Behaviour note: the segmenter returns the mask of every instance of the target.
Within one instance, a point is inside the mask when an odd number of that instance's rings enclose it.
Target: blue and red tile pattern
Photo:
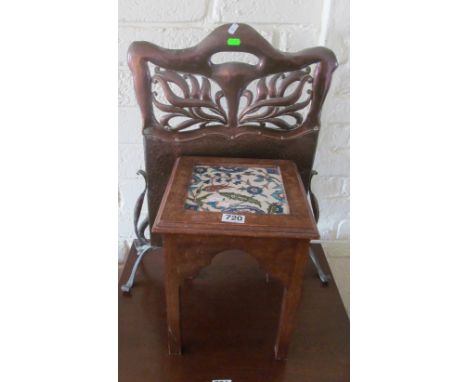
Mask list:
[[[289,214],[289,207],[280,171],[278,167],[269,167],[217,166],[198,165],[193,167],[192,178],[185,203],[185,208],[196,211],[211,212],[269,214],[274,214],[278,215]]]

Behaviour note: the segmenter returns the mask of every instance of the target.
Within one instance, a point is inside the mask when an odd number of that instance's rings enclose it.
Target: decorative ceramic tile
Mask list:
[[[220,212],[266,214],[289,214],[289,207],[285,192],[281,175],[279,168],[275,167],[264,168],[260,167],[225,166],[216,166],[198,165],[193,167],[192,178],[185,203],[185,208],[197,211],[212,212]]]

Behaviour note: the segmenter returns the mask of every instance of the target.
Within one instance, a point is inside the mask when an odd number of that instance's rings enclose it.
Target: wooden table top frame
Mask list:
[[[240,158],[196,157],[181,157],[176,161],[159,211],[154,223],[152,231],[158,233],[170,233],[212,235],[214,229],[223,235],[253,237],[293,238],[315,240],[320,238],[313,215],[307,202],[307,198],[295,164],[286,160],[264,160]],[[222,212],[207,212],[195,211],[184,208],[184,203],[191,180],[193,167],[198,165],[234,166],[253,167],[276,167],[280,169],[290,209],[289,214],[263,214],[245,213],[246,220],[244,224],[227,224],[221,222]]]
[[[202,157],[183,157],[177,159],[173,170],[157,217],[153,226],[152,231],[163,235],[163,244],[166,266],[166,294],[169,349],[170,354],[181,354],[182,350],[180,307],[181,300],[180,288],[185,279],[192,278],[220,252],[231,249],[240,249],[252,255],[267,273],[280,280],[284,288],[284,293],[275,347],[275,358],[285,359],[292,332],[294,317],[300,301],[303,274],[307,259],[309,240],[320,238],[297,168],[293,162],[282,160],[267,160]],[[192,169],[197,165],[276,167],[280,169],[284,187],[289,205],[289,213],[281,215],[244,213],[245,220],[243,224],[222,222],[222,212],[201,212],[183,208],[192,175]]]

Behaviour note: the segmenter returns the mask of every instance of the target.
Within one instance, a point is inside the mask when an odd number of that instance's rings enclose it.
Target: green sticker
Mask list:
[[[227,45],[232,46],[240,46],[241,42],[240,38],[228,38],[227,41]]]

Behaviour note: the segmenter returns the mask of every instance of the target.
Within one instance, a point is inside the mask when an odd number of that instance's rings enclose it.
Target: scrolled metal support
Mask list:
[[[309,181],[308,196],[309,201],[315,218],[315,221],[318,222],[320,213],[318,201],[311,189],[311,184],[313,176],[318,174],[318,172],[314,170],[311,170]]]
[[[323,269],[313,248],[314,247],[320,250],[324,255],[323,246],[319,243],[314,244],[309,244],[309,256],[317,272],[322,285],[327,286],[329,281],[332,279],[330,275],[325,273]],[[311,183],[313,176],[318,174],[316,170],[312,170],[309,182],[309,188],[308,193],[309,199],[316,222],[318,222],[320,213],[318,201],[316,197],[313,193],[311,189]]]
[[[331,276],[330,275],[325,273],[312,247],[314,245],[311,245],[313,244],[309,245],[309,256],[318,274],[318,276],[322,285],[327,286],[329,281],[331,280]],[[321,244],[315,244],[317,245],[321,247]]]
[[[144,178],[145,184],[144,189],[140,195],[137,199],[134,210],[134,231],[138,242],[142,245],[150,242],[144,235],[144,231],[148,225],[148,218],[144,219],[139,227],[139,222],[142,208],[143,204],[146,194],[148,186],[147,175],[145,171],[139,170],[136,175],[140,175]],[[144,227],[143,224],[145,223],[147,224]]]
[[[134,264],[132,271],[129,278],[125,284],[121,285],[121,290],[126,293],[129,293],[133,287],[134,281],[136,277],[136,273],[144,255],[154,248],[150,245],[143,245],[137,249],[137,259]]]
[[[136,252],[137,258],[134,264],[129,278],[125,284],[121,285],[121,290],[126,293],[129,293],[132,289],[138,268],[144,255],[159,247],[153,246],[152,247],[149,239],[145,237],[145,231],[149,225],[149,220],[146,216],[140,223],[140,217],[143,204],[148,187],[146,171],[140,170],[136,174],[143,176],[145,183],[145,187],[143,191],[137,199],[134,210],[134,230],[136,237],[134,241],[134,245]]]

